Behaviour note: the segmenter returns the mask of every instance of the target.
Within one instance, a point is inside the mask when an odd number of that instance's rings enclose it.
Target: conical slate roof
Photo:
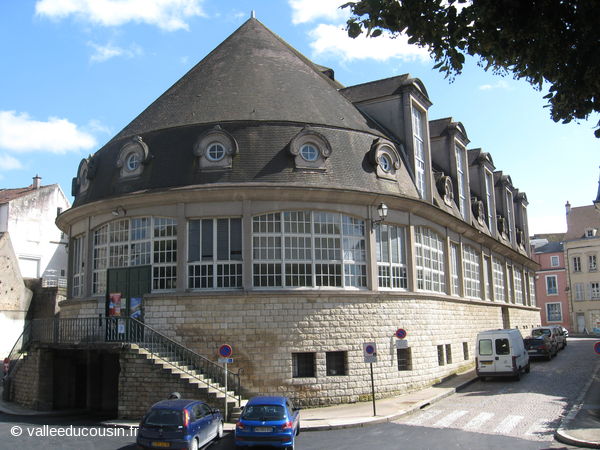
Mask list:
[[[241,121],[271,121],[316,124],[351,129],[379,134],[347,99],[340,95],[336,89],[340,86],[324,74],[320,67],[311,62],[254,18],[247,21],[120,132],[113,140],[168,128],[210,123]]]

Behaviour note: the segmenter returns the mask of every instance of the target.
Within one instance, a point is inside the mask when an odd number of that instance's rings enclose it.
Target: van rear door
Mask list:
[[[511,349],[509,336],[505,334],[499,334],[497,335],[487,335],[479,339],[478,346],[478,370],[483,373],[508,372],[513,372]]]
[[[495,371],[500,372],[513,372],[513,364],[510,340],[508,336],[499,336],[494,338],[494,353],[495,351],[494,361]]]

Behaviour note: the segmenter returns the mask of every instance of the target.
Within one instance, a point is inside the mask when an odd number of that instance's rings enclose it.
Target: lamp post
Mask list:
[[[388,213],[388,206],[384,203],[383,202],[378,205],[377,210],[377,211],[379,218],[378,220],[372,220],[372,228],[373,228],[378,224],[382,223],[386,218]]]

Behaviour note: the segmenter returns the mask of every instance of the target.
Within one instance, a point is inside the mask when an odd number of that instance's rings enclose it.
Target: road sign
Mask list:
[[[403,339],[400,339],[396,341],[396,348],[399,349],[404,349],[408,348],[408,341]]]
[[[404,329],[400,328],[397,331],[396,329],[395,336],[399,339],[403,339],[407,336],[407,332]]]
[[[364,359],[365,363],[372,363],[377,362],[377,352],[376,343],[374,342],[366,342],[368,343],[363,343],[363,347]]]
[[[231,364],[235,361],[234,360],[233,358],[226,358],[220,357],[218,360],[219,363],[226,364]]]
[[[224,344],[220,346],[218,350],[219,355],[224,358],[228,358],[232,356],[232,348],[231,346],[227,344]]]
[[[600,341],[599,341],[595,343],[594,347],[594,351],[598,354],[600,354]]]

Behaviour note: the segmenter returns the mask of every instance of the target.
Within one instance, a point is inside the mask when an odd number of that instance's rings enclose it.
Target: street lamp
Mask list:
[[[388,206],[384,203],[380,203],[377,208],[377,212],[379,216],[379,220],[372,220],[372,229],[376,225],[381,223],[386,219],[388,211]]]

